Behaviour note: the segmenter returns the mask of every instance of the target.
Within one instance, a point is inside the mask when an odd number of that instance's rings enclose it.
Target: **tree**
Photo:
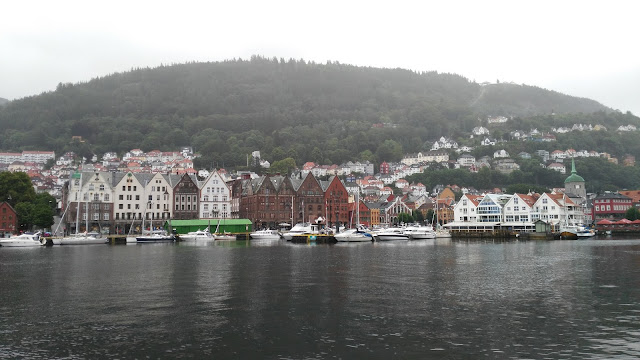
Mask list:
[[[403,223],[412,223],[414,222],[414,218],[411,214],[402,212],[398,214],[398,222]]]
[[[625,218],[632,221],[639,219],[640,219],[640,210],[635,207],[630,207],[625,213]]]
[[[15,208],[16,204],[23,202],[30,203],[35,199],[36,195],[29,177],[26,173],[20,172],[10,172],[6,171],[4,172],[0,172],[0,201],[6,201]]]
[[[402,146],[397,142],[393,140],[386,140],[381,144],[379,145],[376,151],[376,155],[379,162],[384,161],[398,161],[402,158],[403,154]]]
[[[30,230],[33,224],[34,204],[25,202],[21,202],[16,204],[14,208],[16,212],[18,220],[19,228],[24,231]]]
[[[275,161],[272,165],[271,163],[270,172],[271,173],[279,173],[283,175],[287,175],[292,173],[291,172],[296,168],[296,165],[294,159],[290,158],[286,158],[284,159],[279,161]]]

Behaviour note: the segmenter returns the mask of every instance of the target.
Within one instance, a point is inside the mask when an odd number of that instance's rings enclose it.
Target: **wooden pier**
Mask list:
[[[294,243],[298,243],[303,244],[307,243],[326,244],[332,244],[338,242],[333,235],[319,234],[301,234],[293,236],[291,242]]]

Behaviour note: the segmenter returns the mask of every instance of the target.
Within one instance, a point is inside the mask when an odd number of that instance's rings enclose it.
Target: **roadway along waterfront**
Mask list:
[[[344,244],[294,244],[281,241],[224,241],[196,247],[193,243],[61,246],[26,248],[0,248],[0,358],[52,359],[133,358],[298,358],[417,359],[530,358],[537,359],[640,358],[640,240],[526,241],[463,241],[439,240]]]

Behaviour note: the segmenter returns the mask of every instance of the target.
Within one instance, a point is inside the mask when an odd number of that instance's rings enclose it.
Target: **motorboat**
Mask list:
[[[108,242],[108,238],[97,232],[83,232],[85,233],[76,234],[69,236],[61,238],[56,238],[52,240],[54,245],[67,245],[90,244],[104,244]]]
[[[339,242],[369,242],[373,241],[373,235],[369,230],[362,226],[361,227],[346,230],[342,232],[338,233],[334,235],[335,240]]]
[[[409,240],[409,235],[405,234],[403,228],[391,227],[384,229],[380,230],[375,236],[378,241],[386,241],[405,240]]]
[[[283,233],[282,236],[286,241],[291,241],[293,237],[294,236],[309,233],[313,230],[310,223],[299,223],[295,225],[288,231]]]
[[[226,232],[222,233],[218,233],[214,234],[215,240],[236,240],[236,235]]]
[[[578,234],[584,227],[579,225],[571,224],[566,224],[560,228],[560,237],[563,239],[574,239],[574,240],[578,238]]]
[[[578,238],[583,238],[592,237],[596,235],[596,231],[593,229],[585,227],[582,227],[582,228],[578,230],[576,235],[577,235]]]
[[[250,232],[250,237],[251,239],[260,240],[278,240],[281,238],[280,233],[276,230],[265,229],[263,230],[258,230],[251,233]]]
[[[153,231],[149,233],[145,235],[145,234],[136,237],[136,242],[171,242],[175,241],[175,237],[172,235],[166,234],[166,232],[162,231]]]
[[[182,235],[178,237],[183,241],[212,241],[216,239],[216,237],[212,234],[210,232],[208,228],[207,228],[203,230],[199,230]]]
[[[417,240],[436,239],[436,233],[431,226],[409,226],[404,229],[404,233],[408,235],[410,240]]]
[[[30,247],[41,246],[45,245],[46,241],[40,238],[40,231],[35,233],[26,233],[19,235],[13,236],[6,238],[0,239],[0,246],[5,247]]]

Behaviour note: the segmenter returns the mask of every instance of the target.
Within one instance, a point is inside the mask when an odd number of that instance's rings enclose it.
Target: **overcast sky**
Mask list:
[[[303,1],[254,0],[216,1],[119,1],[41,1],[21,0],[2,3],[0,24],[0,96],[11,100],[55,89],[57,83],[78,82],[133,68],[192,61],[216,61],[254,55],[312,60],[323,63],[329,60],[356,65],[457,73],[477,82],[497,80],[537,86],[575,96],[590,98],[612,108],[640,115],[640,1],[568,1],[564,0],[544,1],[476,1],[351,1],[347,0]]]

